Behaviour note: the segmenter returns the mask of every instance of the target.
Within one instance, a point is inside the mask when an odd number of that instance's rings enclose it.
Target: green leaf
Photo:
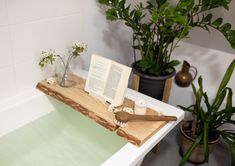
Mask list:
[[[182,24],[186,24],[187,22],[186,21],[186,17],[179,15],[178,15],[173,18],[174,22],[177,22]]]
[[[147,71],[148,70],[154,66],[154,63],[151,59],[146,58],[142,59],[139,63],[140,68],[141,67],[143,71]]]
[[[137,9],[134,14],[134,18],[137,20],[140,20],[142,15],[142,11],[139,9]]]
[[[211,111],[215,112],[220,111],[217,109],[219,109],[224,100],[227,93],[227,88],[226,88],[222,90],[216,97],[212,105],[212,109],[214,109]]]
[[[155,10],[153,10],[152,14],[152,18],[153,22],[157,23],[155,22],[157,22],[159,17],[157,11]]]
[[[155,0],[155,1],[158,5],[160,7],[168,1],[166,0]]]
[[[231,28],[231,24],[229,23],[227,23],[223,25],[219,28],[223,33],[227,33],[227,30],[228,32]]]
[[[211,12],[210,14],[207,14],[206,17],[205,17],[201,20],[204,22],[211,22],[212,16]]]
[[[188,25],[185,25],[179,37],[181,39],[186,38],[188,36],[189,32],[192,27]]]
[[[211,105],[210,105],[208,97],[206,91],[203,95],[204,99],[205,99],[205,103],[207,107],[207,110],[210,111],[211,109]]]
[[[173,60],[169,62],[168,65],[168,66],[173,67],[174,67],[180,64],[180,61],[176,60]]]
[[[231,88],[227,88],[228,92],[226,104],[226,109],[231,109],[232,107],[232,100],[233,92]]]
[[[194,150],[197,146],[198,145],[199,145],[202,139],[203,135],[202,132],[196,139],[192,146],[191,146],[184,156],[181,160],[179,164],[179,166],[183,166],[187,161],[193,152]]]
[[[233,49],[235,49],[235,30],[230,30],[228,33],[228,37],[227,38],[229,42]]]
[[[225,74],[220,84],[219,88],[217,92],[216,99],[217,97],[221,92],[227,85],[230,79],[235,67],[235,58],[231,63],[227,69]]]
[[[107,10],[106,13],[106,19],[109,20],[114,21],[118,19],[118,17],[116,9],[112,8],[111,8]]]
[[[212,22],[212,25],[217,28],[218,27],[222,24],[223,20],[222,18],[217,18],[216,20]]]
[[[194,105],[188,106],[190,107],[186,107],[179,105],[176,106],[185,111],[192,112],[193,113],[195,109],[193,107],[194,107]],[[193,108],[194,109],[190,109],[191,108]]]
[[[169,67],[165,69],[165,72],[167,73],[171,73],[175,70],[173,68]]]
[[[194,4],[194,0],[180,0],[179,3],[178,8],[181,9],[192,9],[192,8]]]
[[[108,4],[108,0],[98,0],[98,2],[102,4],[106,4],[107,5]]]

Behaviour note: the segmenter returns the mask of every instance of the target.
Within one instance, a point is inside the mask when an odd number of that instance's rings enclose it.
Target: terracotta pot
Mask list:
[[[162,100],[164,88],[166,80],[174,76],[176,72],[175,69],[171,74],[164,76],[150,76],[146,74],[142,73],[136,69],[136,63],[140,62],[138,61],[132,64],[133,73],[138,75],[140,78],[139,88],[139,92],[143,93],[144,94],[159,100]]]
[[[185,154],[192,145],[193,144],[195,140],[187,135],[185,132],[187,127],[186,126],[191,122],[186,121],[182,123],[180,127],[181,135],[181,142],[180,153],[183,157]],[[191,155],[188,161],[192,163],[200,164],[205,162],[204,153],[203,145],[201,144],[199,144],[195,149]],[[216,144],[218,143],[219,139],[219,137],[218,137],[214,140],[209,142],[209,150],[211,151]]]

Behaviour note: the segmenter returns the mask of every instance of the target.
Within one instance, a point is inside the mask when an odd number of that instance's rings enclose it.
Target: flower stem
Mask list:
[[[69,67],[69,65],[73,57],[73,55],[70,55],[67,60],[66,66],[65,63],[62,61],[65,67],[65,69],[61,80],[60,85],[64,87],[66,86],[67,72],[67,71]]]

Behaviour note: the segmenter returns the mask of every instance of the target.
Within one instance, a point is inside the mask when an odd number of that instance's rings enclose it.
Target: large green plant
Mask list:
[[[106,15],[106,19],[113,21],[120,20],[124,21],[125,25],[131,28],[133,32],[133,47],[135,51],[139,50],[142,58],[137,64],[137,69],[148,74],[157,76],[162,75],[166,75],[172,72],[174,67],[180,63],[175,60],[171,60],[172,51],[178,46],[179,41],[186,38],[190,30],[194,27],[199,27],[208,31],[212,28],[217,30],[223,34],[234,49],[235,47],[235,31],[231,29],[231,23],[223,23],[223,18],[214,18],[212,14],[208,12],[212,9],[222,7],[228,10],[228,6],[231,0],[179,0],[175,6],[170,4],[167,0],[148,0],[143,4],[142,2],[138,3],[129,4],[124,0],[97,0],[103,5],[107,6]]]
[[[186,153],[182,159],[179,165],[184,165],[198,144],[203,144],[204,148],[204,152],[205,158],[208,162],[209,151],[208,144],[208,140],[213,136],[222,136],[229,144],[231,148],[232,158],[232,166],[235,166],[235,120],[230,119],[235,113],[235,108],[232,103],[233,92],[231,88],[227,87],[227,83],[228,83],[235,67],[235,58],[228,68],[221,82],[214,100],[213,102],[210,102],[206,93],[203,88],[202,77],[199,77],[198,82],[199,87],[197,90],[194,84],[192,86],[195,98],[195,104],[188,107],[178,106],[184,110],[193,113],[193,118],[191,132],[189,136],[196,140]],[[233,129],[227,130],[222,130],[219,128],[225,124],[231,124],[233,127]],[[225,105],[223,109],[221,105],[225,100]],[[205,107],[204,109],[203,104]]]

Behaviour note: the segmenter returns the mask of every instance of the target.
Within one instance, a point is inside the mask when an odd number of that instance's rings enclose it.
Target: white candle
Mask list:
[[[135,101],[135,106],[134,113],[140,115],[145,115],[146,113],[146,106],[147,108],[145,100],[141,99],[139,99]]]

